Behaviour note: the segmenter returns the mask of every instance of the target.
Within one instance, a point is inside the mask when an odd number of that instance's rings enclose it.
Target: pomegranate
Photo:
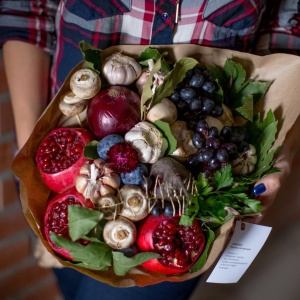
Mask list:
[[[84,148],[87,143],[93,140],[93,136],[87,129],[79,128],[78,129],[72,128],[57,128],[50,132],[42,141],[39,146],[35,157],[38,169],[46,185],[52,190],[59,193],[74,185],[76,177],[79,173],[81,167],[88,161],[84,156]]]
[[[79,205],[90,208],[94,208],[92,201],[88,199],[85,199],[83,195],[76,191],[77,190],[73,187],[59,194],[58,194],[50,200],[47,206],[46,212],[44,218],[44,233],[49,243],[53,250],[62,256],[69,260],[73,260],[69,253],[66,249],[58,247],[51,241],[50,236],[50,232],[53,232],[65,238],[70,239],[68,227],[68,205]],[[76,241],[84,245],[90,243],[86,240],[81,239],[81,240]]]
[[[201,254],[205,245],[205,237],[198,222],[195,220],[192,226],[187,226],[179,225],[180,216],[167,217],[163,214],[159,216],[150,215],[139,224],[138,231],[137,245],[141,251],[152,251],[160,254],[159,258],[152,259],[147,261],[142,264],[144,268],[154,272],[158,272],[166,274],[174,274],[187,272]]]
[[[140,96],[128,88],[123,86],[109,86],[98,93],[90,102],[87,109],[87,123],[89,128],[96,137],[100,139],[110,134],[119,133],[124,133],[128,131],[136,124],[140,121]]]

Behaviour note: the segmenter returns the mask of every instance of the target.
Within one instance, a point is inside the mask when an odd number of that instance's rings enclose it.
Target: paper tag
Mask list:
[[[207,280],[207,282],[216,283],[235,283],[239,281],[263,246],[269,235],[272,227],[270,227],[237,221],[235,227],[233,235],[230,242],[221,256],[217,264]]]

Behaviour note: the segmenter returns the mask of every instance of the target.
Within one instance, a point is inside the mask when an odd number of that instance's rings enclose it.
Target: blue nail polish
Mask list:
[[[255,195],[260,195],[266,191],[266,188],[264,184],[260,184],[256,186],[253,188],[253,191]]]

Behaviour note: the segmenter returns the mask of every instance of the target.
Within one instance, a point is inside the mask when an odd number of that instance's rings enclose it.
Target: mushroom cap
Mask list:
[[[100,77],[96,72],[92,70],[87,68],[77,70],[71,77],[70,82],[70,88],[74,94],[78,97],[82,99],[90,99],[96,95],[100,90],[101,86],[101,81]]]
[[[124,185],[119,191],[119,195],[121,200],[123,204],[120,214],[120,215],[129,219],[135,222],[135,221],[139,221],[143,219],[149,214],[149,210],[148,199],[144,190],[140,187],[136,185]]]
[[[119,216],[114,220],[108,221],[105,225],[103,231],[103,236],[104,240],[111,248],[116,249],[122,249],[127,248],[134,244],[136,240],[137,232],[135,224],[133,222],[126,218],[121,216]]]

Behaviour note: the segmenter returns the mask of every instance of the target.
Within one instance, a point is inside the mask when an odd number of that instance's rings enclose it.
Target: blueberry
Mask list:
[[[106,160],[108,151],[113,145],[124,142],[124,138],[120,135],[116,134],[110,134],[112,135],[108,135],[102,139],[100,141],[97,146],[97,150],[99,157],[105,160]]]
[[[174,214],[174,209],[172,204],[170,203],[166,203],[164,208],[164,212],[163,212],[165,216],[172,217]]]
[[[157,216],[157,217],[161,215],[163,212],[163,211],[162,207],[160,203],[156,203],[153,208],[152,207],[151,213],[153,216]]]
[[[205,147],[206,141],[201,134],[197,133],[193,134],[192,138],[192,142],[194,146],[198,149],[202,149],[201,148]]]
[[[126,185],[126,184],[141,185],[144,179],[143,178],[148,175],[148,169],[146,165],[141,163],[139,163],[137,167],[137,168],[130,172],[126,173],[120,173],[120,176],[122,183]]]

